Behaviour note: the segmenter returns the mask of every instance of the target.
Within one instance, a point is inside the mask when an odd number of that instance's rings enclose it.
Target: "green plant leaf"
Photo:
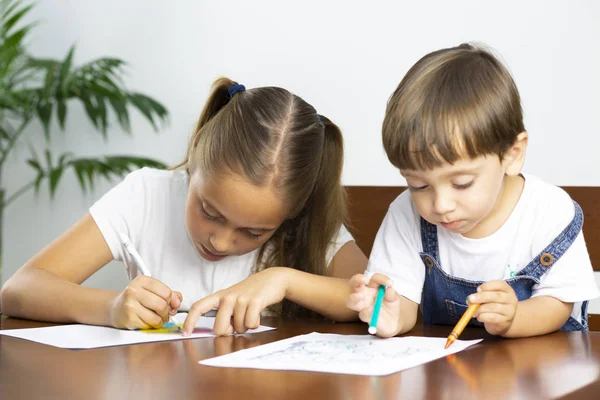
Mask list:
[[[60,99],[57,103],[57,115],[60,127],[64,132],[65,126],[65,121],[67,112],[67,108],[64,100]]]
[[[146,166],[154,168],[166,168],[165,164],[159,161],[147,158],[130,156],[109,156],[101,158],[89,158],[71,159],[66,163],[73,168],[83,191],[85,192],[89,189],[94,190],[96,178],[101,177],[109,181],[115,177],[121,177],[135,169],[141,168]]]
[[[70,49],[61,65],[60,71],[58,79],[58,84],[60,87],[60,92],[65,99],[68,93],[68,89],[72,76],[70,73],[75,47],[73,44]]]
[[[90,120],[95,127],[99,130],[98,120],[98,116],[95,108],[92,102],[92,98],[90,94],[86,91],[81,94],[79,98],[82,102],[84,106],[87,115]],[[104,137],[104,132],[102,132],[102,133]]]
[[[0,139],[5,140],[10,140],[11,138],[11,136],[6,129],[2,126],[0,126]]]
[[[123,130],[127,133],[131,133],[129,115],[128,111],[126,107],[126,102],[125,98],[115,99],[109,97],[109,101],[118,119],[119,123]]]
[[[133,105],[136,108],[142,113],[151,124],[156,132],[158,128],[154,119],[154,115],[158,116],[159,119],[165,120],[167,115],[166,109],[159,103],[147,96],[143,95],[139,93],[129,93],[127,96],[130,101]]]
[[[46,139],[49,140],[50,138],[50,125],[52,110],[52,104],[48,103],[40,103],[37,107],[37,114],[43,126]]]
[[[99,128],[103,134],[106,139],[107,136],[107,124],[108,126],[107,117],[107,109],[104,101],[104,97],[100,96],[95,97],[96,100],[98,121],[99,123]]]
[[[4,22],[5,20],[9,18],[12,13],[17,7],[21,6],[21,4],[19,0],[15,1],[9,0],[5,0],[1,2],[0,3],[0,8],[2,9],[0,12],[1,16],[0,21]]]
[[[16,46],[20,46],[23,40],[33,26],[33,24],[28,24],[15,32],[11,35],[6,38],[1,46],[8,48]]]
[[[3,33],[7,32],[27,13],[33,8],[33,4],[26,6],[19,10],[15,13],[11,15],[10,14],[14,8],[10,10],[6,13],[3,14],[9,18],[5,21],[2,21],[2,31]],[[16,8],[19,5],[18,2],[12,5]]]
[[[54,198],[57,186],[62,176],[64,171],[64,167],[56,167],[58,168],[53,169],[49,177],[50,190],[50,194],[51,198]]]
[[[27,162],[33,168],[38,172],[43,171],[43,169],[39,163],[36,159],[28,159]]]

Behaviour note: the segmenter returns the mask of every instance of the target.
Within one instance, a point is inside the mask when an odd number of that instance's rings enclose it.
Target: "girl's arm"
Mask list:
[[[119,293],[115,291],[101,290],[79,286],[87,278],[113,259],[112,254],[93,218],[89,213],[20,268],[4,285],[0,294],[0,303],[4,314],[15,317],[56,322],[72,322],[105,325],[110,325],[110,306]]]
[[[94,220],[88,213],[70,229],[35,256],[17,271],[6,283],[0,293],[1,310],[6,315],[23,318],[55,322],[71,322],[111,326],[128,329],[158,327],[168,320],[169,314],[174,315],[181,302],[181,294],[170,290],[167,286],[155,279],[145,276],[139,276],[132,281],[123,292],[87,288],[80,285],[86,279],[113,259],[112,253]]]
[[[368,260],[354,241],[349,241],[340,248],[330,263],[328,270],[331,276],[320,276],[286,267],[271,267],[254,274],[233,286],[223,289],[195,302],[190,309],[182,330],[185,336],[190,333],[201,315],[214,308],[218,308],[213,330],[216,335],[226,335],[234,332],[243,333],[250,329],[258,328],[260,321],[260,314],[267,306],[278,303],[285,298],[337,321],[348,321],[357,319],[357,313],[347,308],[345,304],[346,297],[351,293],[348,280],[352,275],[365,270]]]
[[[329,276],[321,276],[299,271],[289,268],[284,269],[287,275],[287,288],[286,298],[305,307],[336,321],[348,321],[358,319],[358,313],[346,307],[346,299],[352,293],[348,281],[355,274],[362,273],[366,270],[368,259],[354,241],[349,241],[341,247],[331,261],[328,268]]]

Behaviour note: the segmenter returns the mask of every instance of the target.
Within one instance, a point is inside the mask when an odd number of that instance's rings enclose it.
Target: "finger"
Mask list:
[[[485,282],[482,284],[477,288],[477,292],[490,291],[508,291],[513,289],[510,286],[506,281],[502,280],[493,280],[491,281]]]
[[[386,289],[384,297],[384,300],[388,302],[394,302],[398,300],[399,300],[399,296],[397,292],[391,287],[388,286]]]
[[[264,308],[261,302],[255,300],[251,301],[246,311],[245,324],[248,329],[255,329],[259,328],[260,324],[260,317],[261,313]]]
[[[144,308],[140,307],[138,311],[138,316],[140,320],[144,323],[144,327],[140,327],[143,329],[153,328],[157,329],[162,327],[166,321],[164,321],[162,317],[151,310]]]
[[[169,310],[168,303],[164,299],[149,291],[142,289],[137,294],[137,298],[140,304],[145,308],[152,311],[158,315],[166,322],[168,319],[168,314]]]
[[[469,295],[467,300],[469,304],[478,304],[497,303],[508,304],[510,301],[510,297],[505,292],[497,291],[487,291]]]
[[[478,318],[479,315],[489,313],[498,314],[507,316],[508,314],[507,309],[508,311],[508,307],[499,303],[487,303],[481,305],[474,314],[472,318]]]
[[[245,323],[246,313],[249,303],[249,299],[243,296],[238,296],[235,303],[233,314],[233,327],[237,333],[245,333],[247,329]]]
[[[129,330],[140,329],[147,329],[151,328],[151,326],[142,321],[138,315],[140,311],[143,307],[137,303],[135,306],[131,305],[126,305],[125,310],[125,322],[121,325],[116,327],[120,328],[124,328]]]
[[[173,291],[171,295],[170,302],[169,302],[171,308],[176,310],[180,308],[183,300],[183,297],[181,293],[176,291]]]
[[[219,292],[206,297],[194,303],[190,309],[186,318],[183,325],[182,334],[185,336],[189,335],[193,330],[200,316],[209,310],[213,308],[218,306],[220,298]]]
[[[368,280],[365,275],[361,274],[357,274],[353,276],[352,276],[350,280],[350,286],[352,290],[357,289],[368,284]]]
[[[359,312],[359,319],[364,322],[369,323],[371,319],[373,310],[373,307],[368,307]]]
[[[170,288],[163,283],[158,280],[154,278],[148,277],[144,277],[147,279],[142,279],[141,282],[142,287],[169,302],[172,295],[172,292]]]
[[[389,287],[393,286],[393,282],[390,278],[385,275],[377,273],[372,276],[371,277],[368,284],[368,287],[379,287],[380,285],[384,285],[388,287]]]
[[[488,312],[481,314],[477,317],[478,321],[484,324],[499,324],[505,320],[505,318],[499,314],[495,313]]]
[[[231,319],[233,315],[234,309],[236,302],[236,296],[229,294],[221,298],[220,302],[218,306],[217,317],[216,315],[213,331],[215,335],[223,335],[228,334],[230,326],[231,328],[231,332],[233,331],[233,327],[231,323]]]
[[[362,311],[366,306],[366,304],[363,293],[353,293],[347,298],[346,305],[347,307],[355,311]]]
[[[171,298],[169,302],[169,315],[173,316],[177,314],[180,307],[181,307],[182,303],[183,295],[179,292],[174,292],[176,291],[172,292]]]

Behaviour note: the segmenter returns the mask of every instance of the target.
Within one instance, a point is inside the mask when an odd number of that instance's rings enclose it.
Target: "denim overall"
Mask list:
[[[441,324],[452,325],[456,324],[468,307],[466,303],[467,296],[476,292],[477,287],[484,281],[472,281],[449,275],[440,267],[437,227],[421,218],[421,234],[423,251],[420,255],[426,269],[425,279],[421,303],[421,309],[424,322],[430,324]],[[525,300],[531,297],[533,285],[539,283],[540,279],[565,252],[575,240],[582,228],[583,220],[582,210],[577,203],[573,201],[575,209],[575,216],[566,228],[535,258],[522,270],[506,281],[514,290],[519,301]],[[560,330],[567,331],[588,331],[587,314],[588,300],[582,303],[581,317],[583,324],[571,317],[566,322]],[[484,326],[473,318],[468,325],[472,326]]]

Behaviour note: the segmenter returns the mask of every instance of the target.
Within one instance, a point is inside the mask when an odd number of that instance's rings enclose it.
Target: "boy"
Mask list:
[[[389,159],[405,178],[409,189],[400,195],[391,205],[376,238],[366,273],[354,276],[351,281],[353,292],[346,301],[365,323],[370,320],[377,288],[381,284],[388,286],[380,313],[377,335],[387,337],[407,332],[414,327],[420,303],[424,322],[454,325],[471,303],[481,303],[471,324],[484,325],[488,333],[510,337],[521,337],[539,335],[558,330],[587,330],[587,302],[599,295],[581,228],[583,220],[581,210],[562,189],[521,173],[529,137],[524,126],[519,93],[507,69],[487,50],[467,44],[436,51],[425,56],[410,69],[389,100],[383,125],[383,143]]]

